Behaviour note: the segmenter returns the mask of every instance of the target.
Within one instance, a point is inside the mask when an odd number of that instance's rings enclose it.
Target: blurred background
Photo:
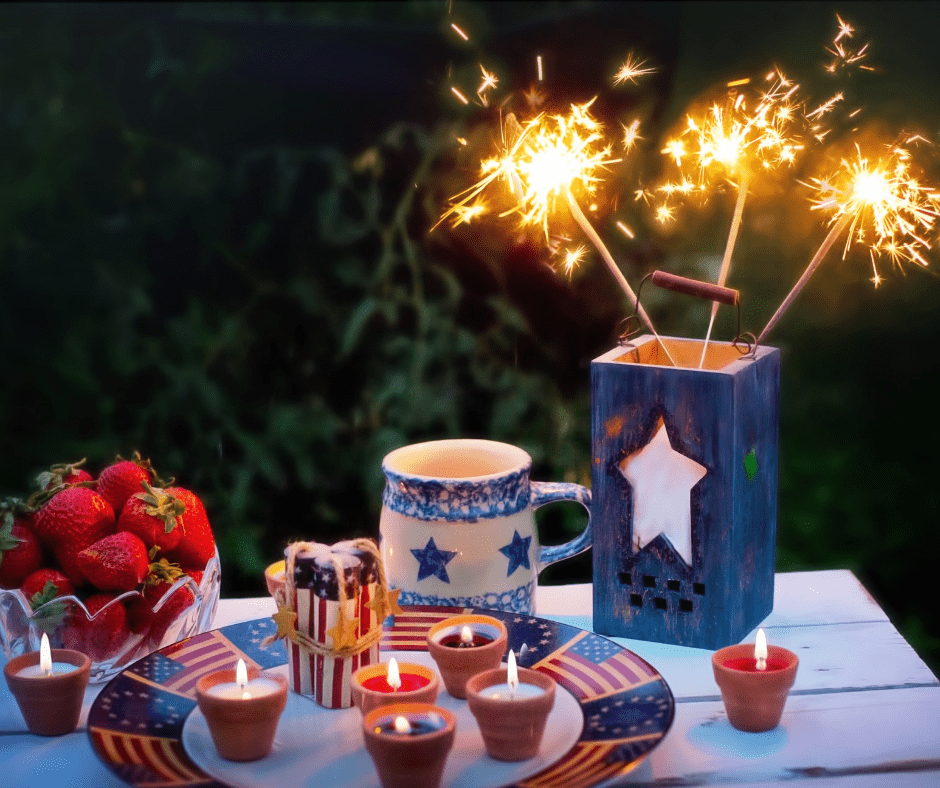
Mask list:
[[[484,437],[516,443],[534,456],[535,478],[590,482],[590,360],[613,346],[629,306],[596,256],[589,255],[571,278],[557,272],[539,236],[480,222],[431,230],[450,196],[469,186],[500,125],[497,109],[455,102],[451,84],[475,85],[482,62],[499,76],[502,97],[534,87],[536,53],[544,58],[546,108],[598,98],[592,110],[608,126],[640,117],[644,127],[632,163],[606,196],[617,211],[597,212],[597,226],[632,284],[654,268],[714,280],[735,202],[729,189],[663,231],[633,200],[633,190],[661,174],[661,143],[692,101],[729,81],[779,67],[818,98],[834,93],[823,69],[840,15],[855,26],[878,72],[859,72],[840,87],[866,127],[877,117],[892,134],[906,128],[936,140],[940,126],[935,47],[940,24],[930,3],[608,3],[584,2],[414,2],[0,5],[0,437],[0,494],[25,494],[39,470],[85,457],[94,472],[136,449],[204,498],[219,543],[226,597],[264,594],[262,572],[290,540],[377,536],[384,453],[408,442],[450,436]],[[861,248],[843,261],[835,249],[769,339],[782,350],[778,571],[844,567],[854,570],[935,672],[940,671],[940,623],[932,581],[940,546],[934,399],[938,377],[940,282],[935,273],[882,266],[883,283],[875,289],[867,252]],[[757,333],[797,279],[827,231],[794,175],[748,200],[729,285],[742,290],[742,324]],[[643,301],[662,334],[704,337],[709,308],[692,299],[648,290]],[[574,507],[548,507],[540,517],[544,543],[561,542],[584,525]],[[658,69],[634,87],[614,89],[610,78],[631,50]],[[590,555],[547,569],[540,582],[588,581]],[[731,339],[734,313],[721,310],[715,337]],[[633,241],[615,229],[618,218],[635,228]],[[471,36],[466,42],[449,27],[454,21]]]

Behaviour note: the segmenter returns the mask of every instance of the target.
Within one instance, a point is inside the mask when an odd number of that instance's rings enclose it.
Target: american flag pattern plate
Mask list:
[[[579,701],[585,721],[579,740],[559,761],[509,788],[588,788],[632,770],[665,736],[674,719],[674,698],[664,679],[645,660],[604,637],[567,625],[531,616],[473,608],[405,606],[402,613],[386,622],[381,643],[381,651],[426,651],[425,634],[433,624],[457,614],[478,613],[500,618],[507,627],[510,647],[516,652],[519,665],[547,673]],[[276,629],[272,619],[263,618],[204,633],[163,648],[134,663],[110,681],[98,695],[89,713],[88,732],[93,749],[106,765],[134,788],[227,788],[201,770],[187,754],[181,742],[184,721],[195,706],[195,684],[202,675],[234,666],[239,657],[263,670],[285,665],[288,659],[282,641],[265,648],[261,642]]]

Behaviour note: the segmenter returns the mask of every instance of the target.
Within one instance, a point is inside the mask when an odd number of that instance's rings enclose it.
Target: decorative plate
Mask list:
[[[646,661],[608,639],[579,628],[531,616],[473,608],[407,606],[385,630],[381,643],[382,651],[426,651],[425,633],[432,625],[457,613],[480,613],[501,619],[507,626],[509,641],[520,665],[545,672],[578,700],[585,722],[579,739],[564,755],[542,771],[514,784],[518,788],[537,785],[541,788],[586,788],[629,771],[664,738],[673,721],[674,699],[664,679]],[[204,633],[160,649],[135,663],[111,680],[98,695],[89,712],[88,731],[93,749],[108,767],[132,786],[226,788],[200,769],[188,755],[182,743],[184,722],[195,706],[195,684],[202,675],[233,666],[239,657],[266,670],[286,665],[286,653],[281,641],[263,649],[261,642],[276,630],[272,618],[263,618]]]

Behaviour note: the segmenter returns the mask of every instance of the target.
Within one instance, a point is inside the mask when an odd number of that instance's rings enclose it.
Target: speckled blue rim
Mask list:
[[[532,460],[523,450],[509,444],[482,440],[456,439],[415,444],[398,449],[386,455],[382,466],[386,481],[382,504],[391,511],[420,520],[431,521],[468,522],[511,515],[526,509],[531,501],[530,473]],[[407,454],[431,447],[441,450],[447,449],[449,443],[455,452],[471,448],[490,451],[501,450],[516,457],[518,461],[508,471],[482,476],[451,479],[425,476],[401,472],[393,467]]]

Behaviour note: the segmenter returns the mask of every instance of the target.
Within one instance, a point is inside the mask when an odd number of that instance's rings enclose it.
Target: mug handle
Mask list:
[[[542,547],[538,559],[538,571],[548,565],[563,559],[574,556],[588,549],[592,544],[591,521],[591,507],[592,495],[589,489],[576,483],[531,481],[531,505],[533,510],[551,502],[566,500],[579,502],[588,512],[588,522],[584,530],[576,537],[567,543]]]

